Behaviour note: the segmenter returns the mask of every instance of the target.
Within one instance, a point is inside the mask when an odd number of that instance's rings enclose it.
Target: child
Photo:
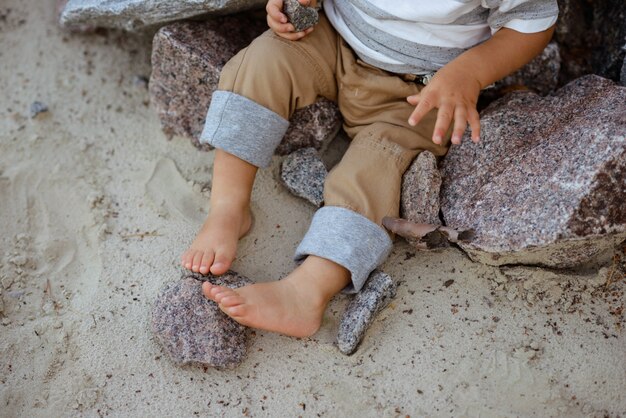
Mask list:
[[[342,160],[329,172],[324,189],[325,206],[318,210],[295,254],[302,263],[284,279],[232,289],[203,283],[204,295],[217,303],[224,312],[243,325],[298,337],[309,336],[317,331],[329,300],[339,291],[358,292],[372,270],[385,260],[393,244],[382,224],[383,216],[398,217],[401,178],[408,165],[424,149],[443,157],[450,143],[458,145],[469,123],[472,141],[478,142],[480,127],[476,104],[480,90],[524,65],[544,49],[551,37],[558,10],[555,0],[443,0],[435,1],[377,0],[325,0],[325,13],[315,27],[296,34],[282,11],[282,0],[269,0],[266,7],[269,29],[227,63],[211,103],[201,140],[216,148],[209,216],[189,249],[182,256],[182,266],[197,273],[223,275],[234,259],[238,239],[251,227],[250,196],[257,168],[267,166],[286,129],[293,110],[312,104],[320,96],[338,102],[351,143]]]

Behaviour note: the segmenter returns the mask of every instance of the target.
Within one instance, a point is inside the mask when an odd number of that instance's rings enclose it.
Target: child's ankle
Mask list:
[[[216,210],[224,209],[228,211],[235,210],[244,211],[249,209],[250,205],[250,198],[245,196],[229,195],[231,196],[213,197],[211,198],[210,205],[211,209]]]
[[[305,289],[315,301],[325,305],[330,301],[330,299],[350,283],[351,276],[349,271],[343,267],[329,260],[314,256],[308,256],[306,260],[290,275],[285,279],[293,282],[295,285]]]

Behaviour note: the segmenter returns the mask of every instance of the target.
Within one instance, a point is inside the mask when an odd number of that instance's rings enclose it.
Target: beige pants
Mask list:
[[[434,144],[431,139],[437,112],[432,110],[416,127],[411,127],[407,121],[414,107],[405,100],[407,96],[418,93],[423,86],[412,81],[405,81],[404,77],[381,70],[362,62],[337,34],[323,15],[312,34],[299,41],[289,41],[267,31],[229,61],[221,74],[219,90],[229,91],[245,97],[271,110],[285,119],[289,119],[296,109],[312,104],[321,96],[337,102],[344,119],[344,128],[352,141],[342,160],[333,168],[326,180],[324,192],[324,205],[348,208],[364,216],[379,225],[384,216],[398,217],[401,179],[410,162],[423,150],[429,150],[439,157],[447,152],[449,137],[443,146]]]

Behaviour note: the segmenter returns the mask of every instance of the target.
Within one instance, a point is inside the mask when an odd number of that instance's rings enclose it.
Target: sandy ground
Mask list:
[[[0,5],[0,356],[0,417],[121,416],[406,416],[626,416],[626,336],[623,329],[624,281],[605,285],[608,269],[581,271],[560,276],[543,270],[516,269],[505,271],[473,263],[458,249],[417,253],[400,240],[383,269],[400,282],[398,296],[374,323],[357,353],[347,358],[333,345],[340,315],[348,300],[343,294],[333,301],[320,331],[311,339],[295,339],[264,332],[254,332],[248,357],[238,369],[227,371],[175,366],[154,340],[149,328],[150,306],[162,285],[181,276],[177,262],[205,215],[213,153],[196,151],[185,138],[166,139],[148,102],[148,91],[136,76],[149,76],[150,37],[118,34],[67,35],[55,26],[54,1],[5,0]],[[256,227],[241,243],[235,269],[254,279],[267,280],[284,276],[294,267],[291,256],[313,213],[313,208],[285,191],[278,180],[279,157],[259,175],[253,198]],[[49,105],[49,112],[31,120],[29,104],[38,100]]]

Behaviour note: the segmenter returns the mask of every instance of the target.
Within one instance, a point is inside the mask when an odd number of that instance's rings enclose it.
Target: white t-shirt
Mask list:
[[[399,73],[431,74],[468,49],[488,39],[503,26],[524,33],[532,33],[546,30],[556,22],[558,8],[556,0],[328,0],[324,0],[324,9],[329,21],[363,61],[388,71]]]

